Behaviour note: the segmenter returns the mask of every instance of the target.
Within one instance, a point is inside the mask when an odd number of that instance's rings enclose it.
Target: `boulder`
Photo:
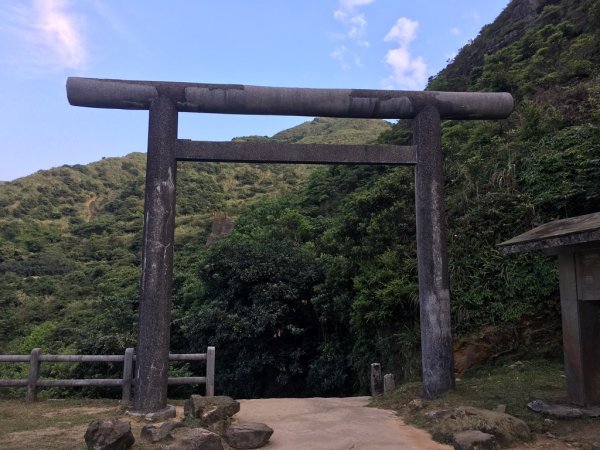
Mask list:
[[[224,436],[226,431],[230,425],[232,421],[230,417],[226,419],[218,421],[208,425],[203,426],[210,431],[220,436]]]
[[[235,449],[253,449],[263,447],[269,440],[274,430],[262,423],[239,423],[230,426],[225,433],[224,437],[227,444]]]
[[[165,442],[169,442],[173,440],[173,436],[171,435],[171,431],[176,428],[184,426],[181,422],[167,421],[169,422],[165,422],[159,426],[151,425],[147,425],[143,427],[140,434],[141,438],[151,443]]]
[[[224,450],[220,437],[216,434],[202,428],[193,428],[186,433],[182,437],[171,444],[163,448],[166,450]]]
[[[494,435],[476,430],[466,430],[454,434],[453,438],[454,450],[494,450],[500,448]]]
[[[95,420],[91,422],[86,431],[84,437],[88,450],[124,450],[133,446],[135,439],[131,431],[131,423],[115,419],[112,420]]]
[[[560,419],[568,419],[584,417],[600,417],[600,407],[590,407],[588,408],[569,405],[551,404],[545,402],[541,400],[535,400],[527,404],[527,407],[532,411],[545,414]]]
[[[205,397],[198,395],[193,395],[184,403],[184,413],[185,417],[196,419],[205,427],[220,421],[227,420],[240,411],[240,403],[227,396],[221,396]]]
[[[452,410],[444,410],[431,414],[430,418],[436,420],[433,424],[432,434],[435,439],[452,439],[455,434],[464,431],[475,430],[494,435],[498,443],[503,446],[508,446],[514,443],[530,439],[530,434],[529,429],[523,421],[515,417],[508,414],[495,411],[471,407],[460,407]]]
[[[474,428],[484,432],[493,434],[498,440],[501,445],[509,445],[514,442],[524,441],[530,439],[530,432],[528,427],[522,420],[508,414],[490,410],[472,407],[465,407],[464,410],[467,420],[480,425]]]

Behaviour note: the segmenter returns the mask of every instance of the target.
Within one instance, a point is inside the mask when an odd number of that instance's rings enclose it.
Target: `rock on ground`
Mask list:
[[[445,410],[437,412],[434,419],[436,421],[433,434],[436,436],[451,439],[455,433],[470,430],[478,430],[495,436],[500,445],[507,446],[520,441],[529,440],[531,436],[528,426],[521,420],[508,414],[489,410],[471,407],[462,407],[451,410]]]
[[[205,429],[201,428],[193,428],[186,433],[178,440],[163,448],[166,450],[224,450],[220,436]]]
[[[466,430],[454,434],[454,450],[495,450],[500,448],[494,435],[476,430]]]
[[[247,422],[247,423],[232,424],[225,433],[224,437],[227,444],[236,449],[253,449],[265,446],[273,433],[273,429],[264,424],[260,423]]]
[[[173,436],[171,435],[171,431],[176,428],[184,426],[181,422],[167,421],[169,422],[165,422],[159,426],[151,425],[147,425],[142,428],[141,431],[140,437],[145,440],[151,443],[165,442],[173,440]]]
[[[230,397],[226,396],[203,397],[199,395],[193,395],[184,403],[184,416],[191,418],[198,419],[203,426],[207,426],[223,420],[227,420],[240,411],[240,403]]]
[[[85,441],[88,449],[101,450],[124,450],[133,446],[135,439],[131,431],[131,423],[115,419],[112,420],[95,420],[91,422],[84,436]]]
[[[527,404],[527,407],[532,411],[545,414],[556,418],[567,419],[585,417],[600,417],[600,407],[592,407],[588,408],[569,405],[551,404],[545,402],[541,400],[535,400]]]

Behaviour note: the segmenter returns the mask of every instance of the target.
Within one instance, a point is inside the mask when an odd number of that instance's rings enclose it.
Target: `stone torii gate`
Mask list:
[[[67,82],[67,94],[70,104],[76,106],[150,111],[145,198],[141,288],[133,411],[144,413],[161,411],[167,407],[167,378],[170,332],[177,161],[205,161],[267,163],[363,164],[415,165],[415,173],[418,269],[424,398],[433,398],[454,388],[454,378],[446,242],[444,185],[440,119],[503,119],[513,111],[513,98],[506,93],[413,92],[386,90],[288,88],[214,84],[69,78]],[[287,144],[268,142],[208,142],[177,139],[178,112],[191,112],[260,115],[277,115],[385,119],[414,119],[413,146],[382,145],[349,145]]]

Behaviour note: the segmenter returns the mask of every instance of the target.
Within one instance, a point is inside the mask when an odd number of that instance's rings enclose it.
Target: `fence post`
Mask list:
[[[215,347],[210,347],[210,345],[207,349],[206,378],[206,396],[210,397],[214,396],[214,387],[215,365]]]
[[[26,402],[35,402],[37,398],[37,381],[39,376],[40,362],[39,358],[41,353],[41,348],[34,348],[31,352],[29,370],[27,381],[27,385]]]
[[[383,383],[381,371],[381,363],[371,363],[371,396],[375,397],[383,393]]]
[[[131,403],[131,391],[133,372],[133,360],[134,348],[126,348],[124,354],[123,373],[122,396],[121,404],[127,404],[127,405]]]

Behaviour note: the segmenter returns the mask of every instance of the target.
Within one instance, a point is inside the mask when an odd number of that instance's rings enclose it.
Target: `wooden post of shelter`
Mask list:
[[[432,398],[454,387],[449,302],[439,119],[469,120],[506,118],[513,110],[513,99],[508,93],[421,92],[356,89],[315,89],[170,82],[68,78],[67,93],[70,104],[77,106],[150,111],[143,256],[134,409],[140,412],[158,411],[166,407],[166,396],[171,297],[176,161],[219,161],[265,163],[368,164],[417,165],[416,184],[419,270],[424,388],[425,397]],[[203,142],[177,139],[177,112],[265,115],[283,115],[383,119],[416,119],[414,146],[380,145],[308,145],[273,143]]]

